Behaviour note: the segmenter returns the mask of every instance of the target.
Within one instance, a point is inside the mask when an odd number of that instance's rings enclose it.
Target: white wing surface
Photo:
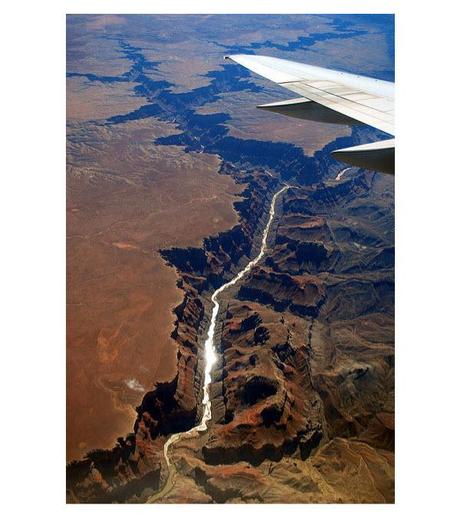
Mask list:
[[[295,117],[338,124],[366,124],[394,136],[394,83],[272,57],[240,54],[228,56],[227,58],[303,97],[259,106],[259,108]],[[383,148],[385,152],[385,162],[379,170],[389,173],[394,173],[394,138],[382,143],[373,143],[363,150],[358,147],[338,150],[333,154],[341,160],[362,167],[367,167],[366,157],[373,158],[368,166],[378,170],[379,161]],[[347,159],[356,160],[359,156],[361,162],[354,164]]]

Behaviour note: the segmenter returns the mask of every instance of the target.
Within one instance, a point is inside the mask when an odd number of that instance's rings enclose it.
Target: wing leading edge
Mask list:
[[[233,55],[225,57],[303,97],[258,106],[258,108],[294,117],[335,124],[367,124],[394,136],[394,84],[389,82],[267,56],[245,55]],[[387,173],[394,174],[394,139],[383,141],[332,152],[337,159],[355,166],[378,170]]]

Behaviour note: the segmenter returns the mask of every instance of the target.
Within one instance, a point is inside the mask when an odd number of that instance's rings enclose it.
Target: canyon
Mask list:
[[[74,69],[67,74],[72,94],[68,142],[70,327],[71,365],[70,394],[75,395],[68,421],[73,432],[81,421],[100,436],[76,449],[78,434],[71,438],[67,469],[67,501],[71,503],[390,503],[394,501],[394,185],[391,177],[355,169],[347,171],[330,157],[330,149],[350,146],[377,136],[370,128],[318,128],[306,147],[299,147],[300,137],[287,129],[280,140],[263,140],[277,122],[257,114],[235,129],[235,95],[262,96],[262,86],[232,64],[210,70],[196,60],[199,73],[192,78],[196,84],[178,88],[158,49],[182,48],[182,39],[154,46],[145,19],[129,18],[114,26],[104,25],[103,50],[114,62],[97,68],[90,59],[81,64],[79,35]],[[225,41],[226,49],[241,50],[241,45],[259,45],[286,53],[313,44],[314,37],[300,41],[289,33],[278,47],[260,33],[256,43]],[[333,21],[318,46],[338,38],[345,45],[353,37],[363,38],[363,23],[352,30]],[[82,110],[82,96],[72,92],[83,84],[94,91],[94,99]],[[98,363],[85,368],[84,358],[94,354],[92,338],[96,336]],[[84,383],[93,368],[102,387],[92,388]],[[208,364],[210,327],[216,360]],[[99,105],[109,91],[118,95],[113,104]],[[87,415],[87,401],[96,393],[100,400]],[[117,422],[109,416],[111,400],[116,402]],[[210,40],[205,43],[220,55],[219,46]],[[94,275],[94,260],[103,274]],[[96,120],[86,120],[95,109]]]
[[[393,215],[386,199],[392,194],[391,179],[362,171],[342,180],[326,180],[318,185],[300,186],[287,190],[277,207],[264,258],[222,296],[215,334],[216,362],[210,375],[209,393],[212,415],[208,428],[199,435],[180,435],[202,421],[203,379],[206,360],[203,346],[212,306],[211,294],[235,275],[259,249],[271,199],[278,182],[264,170],[253,170],[244,177],[247,184],[242,202],[237,202],[241,221],[230,231],[205,240],[202,248],[173,249],[162,251],[163,257],[180,272],[179,288],[184,292],[183,302],[174,310],[177,318],[172,337],[178,343],[177,377],[147,393],[138,407],[134,433],[121,440],[114,450],[90,452],[85,460],[71,463],[68,469],[70,499],[88,502],[147,502],[161,492],[174,469],[174,483],[160,499],[165,502],[286,502],[286,495],[295,502],[393,502],[394,441],[393,257],[391,228]],[[164,455],[165,442],[177,433],[168,453],[175,468],[169,468]],[[344,484],[344,473],[351,470],[357,485]],[[240,486],[250,480],[250,493]]]

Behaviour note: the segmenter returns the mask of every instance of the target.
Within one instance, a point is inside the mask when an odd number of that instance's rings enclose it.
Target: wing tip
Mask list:
[[[232,61],[236,63],[238,62],[238,58],[244,57],[248,55],[240,54],[234,54],[232,55],[226,55],[224,56],[224,60],[227,60]]]

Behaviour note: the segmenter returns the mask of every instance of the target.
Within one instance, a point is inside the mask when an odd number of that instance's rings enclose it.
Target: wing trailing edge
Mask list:
[[[270,103],[256,106],[259,109],[272,112],[291,117],[318,122],[334,124],[357,125],[362,125],[362,122],[335,111],[320,104],[302,97],[283,101]]]

